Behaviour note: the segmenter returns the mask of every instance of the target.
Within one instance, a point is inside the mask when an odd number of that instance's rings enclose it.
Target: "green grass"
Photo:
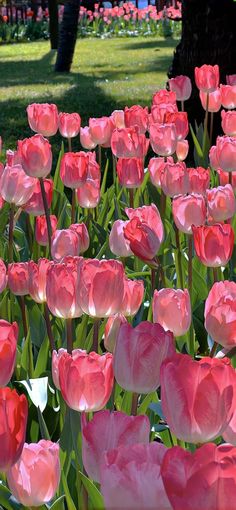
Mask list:
[[[138,104],[145,105],[150,104],[152,95],[158,88],[165,86],[167,72],[177,41],[172,39],[148,38],[138,38],[130,39],[116,39],[108,40],[78,39],[71,74],[59,74],[54,72],[55,52],[49,50],[49,42],[35,42],[1,46],[0,51],[0,134],[3,138],[5,148],[15,148],[16,140],[32,134],[27,124],[25,109],[28,104],[34,102],[55,102],[60,110],[69,112],[78,111],[82,118],[82,125],[86,125],[89,116],[95,116],[109,115],[115,108],[122,108],[126,105]],[[55,137],[54,144],[59,142],[59,137]]]

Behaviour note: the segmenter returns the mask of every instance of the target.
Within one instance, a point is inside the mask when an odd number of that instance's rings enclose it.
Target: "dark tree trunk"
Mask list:
[[[38,9],[38,4],[37,0],[31,0],[31,8],[33,12],[32,20],[35,21],[36,21],[37,17]]]
[[[77,35],[78,20],[79,14],[80,4],[80,0],[67,0],[65,4],[64,9],[63,17],[60,29],[59,42],[56,64],[55,65],[55,71],[60,72],[69,72],[72,64],[73,58]]]
[[[226,82],[226,74],[235,74],[236,50],[236,33],[235,29],[236,21],[236,3],[232,0],[196,0],[182,0],[182,38],[176,49],[171,67],[168,74],[169,78],[182,74],[190,77],[193,85],[193,93],[191,99],[186,103],[186,107],[191,123],[195,118],[198,122],[202,121],[204,113],[201,107],[199,97],[199,93],[194,84],[194,70],[195,66],[200,66],[204,64],[219,65],[220,69],[221,84]]]
[[[58,28],[59,24],[58,19],[58,4],[57,0],[49,0],[48,2],[49,16],[49,25],[50,39],[51,49],[57,49],[58,47]]]

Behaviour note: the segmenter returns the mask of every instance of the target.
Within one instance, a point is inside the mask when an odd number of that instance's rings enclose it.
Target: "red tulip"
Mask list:
[[[229,184],[223,186],[219,186],[216,188],[209,189],[206,193],[207,201],[208,212],[212,218],[214,222],[219,222],[227,220],[233,216],[236,210],[236,203],[233,189],[231,185]]]
[[[157,254],[160,247],[160,239],[152,228],[150,228],[146,222],[142,222],[138,217],[133,217],[127,224],[124,229],[124,234],[125,238],[129,241],[132,252],[138,257],[142,260],[147,261],[152,261]]]
[[[82,258],[78,257],[72,258],[72,257],[64,263],[56,264],[55,263],[49,267],[47,272],[46,291],[47,304],[52,314],[58,317],[66,319],[78,317],[82,315],[82,311],[79,304],[78,299],[77,283],[78,275],[78,271],[77,267],[82,263]]]
[[[71,224],[69,228],[69,230],[75,231],[79,238],[80,253],[83,253],[88,250],[90,242],[89,238],[89,234],[86,226],[85,223],[82,223],[78,224]]]
[[[161,187],[165,195],[172,197],[176,195],[183,194],[181,195],[188,193],[189,189],[189,177],[188,172],[186,166],[184,162],[170,163],[166,162],[162,170],[160,178],[161,183]]]
[[[18,334],[19,329],[17,323],[15,322],[12,324],[6,321],[1,319],[0,322],[0,387],[6,386],[9,382],[13,373],[15,365]]]
[[[144,294],[144,285],[143,280],[131,280],[125,277],[124,282],[124,293],[122,307],[122,313],[128,317],[136,315],[142,303]]]
[[[148,124],[148,108],[146,107],[142,107],[138,105],[134,105],[131,107],[125,107],[124,114],[125,125],[127,128],[135,126],[139,126],[139,132],[144,134],[147,130]]]
[[[7,285],[7,272],[6,267],[4,262],[0,257],[0,293],[4,291]]]
[[[130,248],[130,244],[128,240],[124,237],[124,229],[128,222],[129,221],[117,220],[113,223],[109,237],[109,246],[111,251],[117,256],[121,257],[125,257],[129,256],[133,254]]]
[[[205,200],[202,195],[193,193],[188,195],[181,195],[173,198],[172,205],[172,211],[175,224],[178,229],[183,232],[187,234],[192,234],[192,225],[199,226],[205,223],[206,219],[206,205]]]
[[[161,187],[160,177],[163,169],[165,165],[165,158],[163,157],[154,157],[149,160],[148,169],[150,175],[150,179],[153,185],[157,187]],[[167,158],[167,162],[173,163],[174,162],[172,157],[171,156]]]
[[[208,267],[216,267],[225,266],[231,258],[234,244],[234,232],[230,224],[216,224],[211,226],[204,226],[196,227],[192,226],[194,245],[196,253],[201,262]]]
[[[172,155],[175,152],[177,144],[177,137],[176,128],[174,124],[152,124],[150,127],[150,141],[153,151],[159,155],[164,157]]]
[[[40,258],[37,263],[31,260],[28,262],[29,284],[29,293],[31,297],[35,302],[40,303],[46,303],[46,286],[47,274],[48,268],[54,263],[44,258]]]
[[[29,292],[29,283],[28,266],[28,262],[23,262],[19,263],[12,263],[8,265],[8,284],[9,288],[13,294],[21,296],[27,295]]]
[[[236,74],[232,75],[226,75],[226,81],[227,85],[236,85]]]
[[[152,103],[158,105],[163,103],[168,104],[176,104],[176,95],[175,91],[167,91],[166,89],[162,89],[158,91],[153,95]]]
[[[33,195],[37,180],[32,177],[27,176],[20,164],[13,166],[6,166],[4,170],[0,179],[0,184],[1,194],[3,198],[6,202],[14,204],[17,206],[21,206],[27,203],[27,202],[31,197]]]
[[[222,123],[221,121],[222,128],[225,134],[226,135],[231,137],[232,136],[236,136],[236,111],[228,111],[222,110],[221,113]]]
[[[209,188],[210,184],[210,169],[208,168],[206,169],[202,167],[199,167],[195,168],[188,168],[188,175],[189,179],[190,193],[192,193],[205,194],[207,188]]]
[[[139,207],[134,209],[130,208],[126,208],[125,211],[129,219],[137,218],[141,220],[140,221],[145,223],[154,231],[158,238],[160,243],[164,240],[164,229],[160,214],[155,204],[151,204],[151,205]]]
[[[27,138],[22,141],[18,141],[18,151],[22,166],[26,174],[32,177],[45,178],[50,173],[52,165],[52,157],[51,146],[47,139],[45,139],[42,135],[38,134],[31,137],[32,138]]]
[[[149,145],[149,141],[144,134],[140,134],[138,126],[128,128],[114,129],[111,139],[111,148],[114,155],[119,158],[136,158],[143,159],[146,155]]]
[[[54,497],[59,485],[60,477],[59,444],[46,440],[41,440],[37,443],[25,443],[22,451],[21,456],[14,466],[11,467],[7,473],[7,480],[10,489],[15,498],[22,504],[28,508],[40,506],[48,502]]]
[[[1,434],[0,465],[0,471],[7,471],[19,458],[21,454],[25,439],[27,421],[28,411],[28,406],[26,397],[23,395],[19,396],[16,391],[7,387],[5,388],[0,388],[0,412]]]
[[[230,110],[236,108],[236,86],[234,85],[221,85],[222,105],[225,108]]]
[[[156,289],[154,292],[152,308],[153,308],[153,319],[155,323],[159,323],[164,329],[164,330],[173,332],[174,336],[179,336],[183,335],[188,331],[191,324],[191,306],[189,293],[187,289],[182,290],[180,289],[175,290],[169,288],[165,288],[158,291]]]
[[[226,348],[230,348],[236,345],[236,283],[227,281],[225,280],[214,284],[210,291],[205,303],[205,328],[213,340]]]
[[[60,175],[61,179],[65,186],[74,189],[81,187],[85,182],[87,178],[88,170],[88,157],[85,152],[81,151],[76,153],[72,152],[65,153],[62,158],[61,162],[60,171]]]
[[[111,115],[110,117],[114,125],[114,128],[125,128],[124,110],[114,110]]]
[[[42,104],[33,103],[33,104],[28,105],[27,110],[28,121],[31,129],[35,132],[47,137],[55,135],[58,129],[58,114],[57,105],[53,104],[42,103]]]
[[[140,187],[143,181],[144,177],[144,167],[142,159],[134,158],[119,158],[117,164],[117,168],[116,166],[119,181],[120,185],[126,188],[136,188]]]
[[[81,118],[79,114],[77,113],[60,113],[59,116],[59,130],[61,135],[66,138],[73,138],[77,136],[79,134],[80,130],[81,122]]]
[[[189,144],[187,140],[180,140],[177,142],[176,153],[176,154],[178,161],[184,161],[187,157],[189,149]]]
[[[44,206],[42,197],[40,184],[39,180],[36,180],[36,182],[33,193],[31,197],[24,206],[24,211],[35,216],[43,215],[45,211],[44,210]],[[48,208],[52,207],[51,206],[53,195],[53,180],[51,179],[44,179],[44,187],[46,195]]]
[[[108,317],[116,313],[121,312],[124,292],[124,269],[122,263],[115,260],[108,260],[86,259],[80,267],[79,272],[79,282],[78,286],[79,302],[83,312],[93,317]],[[106,291],[104,294],[104,287]]]
[[[100,469],[101,487],[101,491],[104,498],[106,510],[147,510],[153,510],[159,508],[162,510],[171,510],[171,506],[167,497],[160,472],[161,464],[166,451],[165,445],[155,442],[145,445],[141,444],[121,446],[116,449],[106,452]]]
[[[213,113],[219,111],[221,107],[221,90],[219,87],[214,91],[209,93],[208,106],[208,111]],[[200,98],[202,106],[206,111],[207,103],[207,93],[200,90]]]
[[[36,219],[35,234],[35,238],[38,244],[42,246],[47,246],[48,244],[48,233],[46,220],[46,216],[44,215],[42,216],[37,216]],[[50,215],[50,220],[52,232],[52,235],[56,230],[58,221],[55,215]]]
[[[90,150],[94,149],[96,147],[97,143],[92,139],[89,127],[87,126],[83,128],[81,126],[80,131],[80,142],[83,148]]]
[[[89,121],[89,132],[92,139],[96,144],[110,146],[110,141],[112,133],[114,127],[110,117],[102,117],[100,118],[90,118]]]
[[[166,116],[165,121],[167,124],[170,123],[174,124],[176,129],[177,140],[184,140],[188,134],[189,131],[188,116],[186,112],[178,112],[174,113],[167,113]]]
[[[195,67],[195,79],[196,85],[198,89],[204,92],[209,93],[215,91],[219,85],[219,66],[217,65],[212,66],[210,65],[206,65],[206,64],[199,67],[201,68]]]
[[[122,324],[127,323],[125,316],[120,313],[118,313],[113,316],[109,317],[105,326],[104,335],[104,345],[107,351],[113,353],[114,351],[115,346],[120,327]]]
[[[100,484],[100,468],[104,453],[119,447],[124,446],[132,445],[140,443],[145,444],[149,444],[150,424],[149,419],[145,416],[128,416],[124,413],[120,412],[111,412],[107,410],[96,412],[91,421],[87,422],[85,414],[82,414],[82,452],[83,464],[89,477]]]
[[[161,367],[161,385],[162,407],[163,412],[171,431],[178,439],[192,443],[202,443],[213,440],[222,434],[232,417],[235,388],[235,372],[228,359],[221,359],[205,357],[197,361],[193,360],[189,355],[179,354],[174,354],[171,358],[164,360]]]
[[[175,352],[173,336],[170,331],[165,332],[161,325],[145,321],[140,323],[134,329],[129,323],[121,325],[119,331],[115,347],[114,358],[113,362],[115,379],[120,386],[128,391],[145,394],[155,391],[160,385],[160,368],[164,359],[170,356]]]
[[[52,257],[55,262],[60,262],[67,256],[78,256],[80,252],[80,239],[78,235],[74,230],[70,229],[64,229],[62,230],[55,230],[52,236],[51,243],[51,251]]]
[[[112,362],[112,354],[108,353],[102,355],[92,352],[88,354],[84,351],[78,349],[71,354],[63,353],[60,358],[58,366],[59,370],[59,381],[62,395],[68,406],[77,411],[95,412],[103,408],[109,400],[112,390],[114,380]]]
[[[190,78],[187,76],[179,75],[181,76],[177,76],[174,78],[169,79],[169,84],[170,90],[176,94],[176,99],[179,101],[185,101],[189,99],[191,95],[192,90],[192,86]]]

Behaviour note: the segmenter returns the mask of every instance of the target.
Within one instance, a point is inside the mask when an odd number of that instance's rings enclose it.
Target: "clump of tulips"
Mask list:
[[[31,137],[18,141],[15,151],[3,150],[0,171],[0,226],[2,230],[0,268],[0,503],[7,501],[7,509],[37,508],[129,510],[138,509],[180,510],[185,509],[234,510],[236,490],[236,388],[235,356],[236,352],[235,192],[236,186],[236,75],[227,77],[227,85],[219,85],[219,67],[205,65],[195,69],[195,78],[199,93],[199,100],[206,112],[201,140],[193,132],[198,158],[195,166],[187,164],[189,125],[184,105],[191,95],[192,85],[188,77],[180,76],[169,80],[169,90],[159,90],[154,94],[151,108],[134,105],[100,118],[90,118],[87,126],[83,126],[78,113],[59,113],[55,104],[30,104],[27,109],[29,125],[34,133]],[[222,107],[222,133],[211,147],[213,114]],[[53,165],[51,138],[59,131],[64,141],[57,164]],[[81,150],[73,152],[74,139],[80,135]]]

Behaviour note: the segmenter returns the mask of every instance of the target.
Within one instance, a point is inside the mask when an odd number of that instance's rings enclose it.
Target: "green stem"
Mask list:
[[[176,261],[175,259],[176,264],[177,284],[178,288],[184,289],[183,275],[182,266],[181,255],[180,242],[179,235],[179,231],[175,224],[174,225],[176,241],[176,248],[177,252],[176,257]]]
[[[9,263],[13,262],[13,245],[14,227],[14,212],[15,206],[12,202],[12,204],[10,204],[9,226],[9,237],[8,256],[8,261]]]
[[[215,341],[210,352],[209,356],[212,358],[213,358],[217,349],[218,345],[217,341],[216,343]]]
[[[134,190],[133,188],[129,188],[129,202],[130,208],[134,208]]]
[[[98,163],[100,167],[100,171],[101,170],[102,162],[102,150],[101,145],[98,145]]]
[[[156,279],[156,270],[153,268],[151,268],[151,290],[152,294],[153,294],[156,287],[155,283]]]
[[[51,325],[49,313],[49,311],[46,301],[44,304],[44,315],[46,326],[48,336],[50,345],[51,351],[56,350],[55,340],[54,339]]]
[[[21,309],[22,321],[24,333],[25,340],[27,337],[28,331],[27,322],[26,313],[25,300],[24,296],[19,296],[20,309]]]
[[[98,350],[98,346],[99,332],[100,319],[96,318],[94,319],[93,332],[93,336],[92,351],[96,352],[97,354]]]
[[[191,307],[191,311],[192,309],[192,268],[193,248],[193,244],[192,235],[188,235],[188,287],[190,299]],[[194,356],[194,335],[193,324],[191,320],[191,323],[189,331],[189,353],[193,358]]]
[[[138,401],[139,394],[135,393],[134,392],[132,398],[131,415],[135,416],[137,415]]]
[[[116,170],[116,166],[117,162],[116,163],[116,158],[113,154],[112,158],[113,164],[113,183],[115,186],[117,174]]]
[[[48,236],[49,253],[51,258],[51,243],[52,231],[50,219],[50,213],[47,202],[47,198],[44,186],[44,183],[43,178],[39,178],[40,185],[43,202],[46,219],[47,228]]]
[[[68,138],[68,146],[69,152],[72,152],[72,142],[71,138]]]
[[[71,224],[74,224],[76,219],[76,191],[74,188],[72,191],[72,198],[71,215]]]
[[[72,318],[67,318],[66,321],[66,329],[67,347],[67,351],[70,355],[72,353],[73,347],[73,343],[72,326]]]
[[[205,156],[206,147],[207,133],[208,123],[208,119],[209,101],[209,93],[207,93],[206,104],[206,109],[204,123],[203,143],[203,156]]]
[[[162,219],[163,220],[164,220],[166,207],[166,196],[163,191],[164,190],[161,190],[160,207],[160,215]]]
[[[212,112],[210,112],[210,146],[212,145],[213,131],[214,117],[214,113]]]
[[[217,269],[219,268],[216,267],[211,268],[213,269],[213,279],[214,283],[218,282],[218,273]]]

